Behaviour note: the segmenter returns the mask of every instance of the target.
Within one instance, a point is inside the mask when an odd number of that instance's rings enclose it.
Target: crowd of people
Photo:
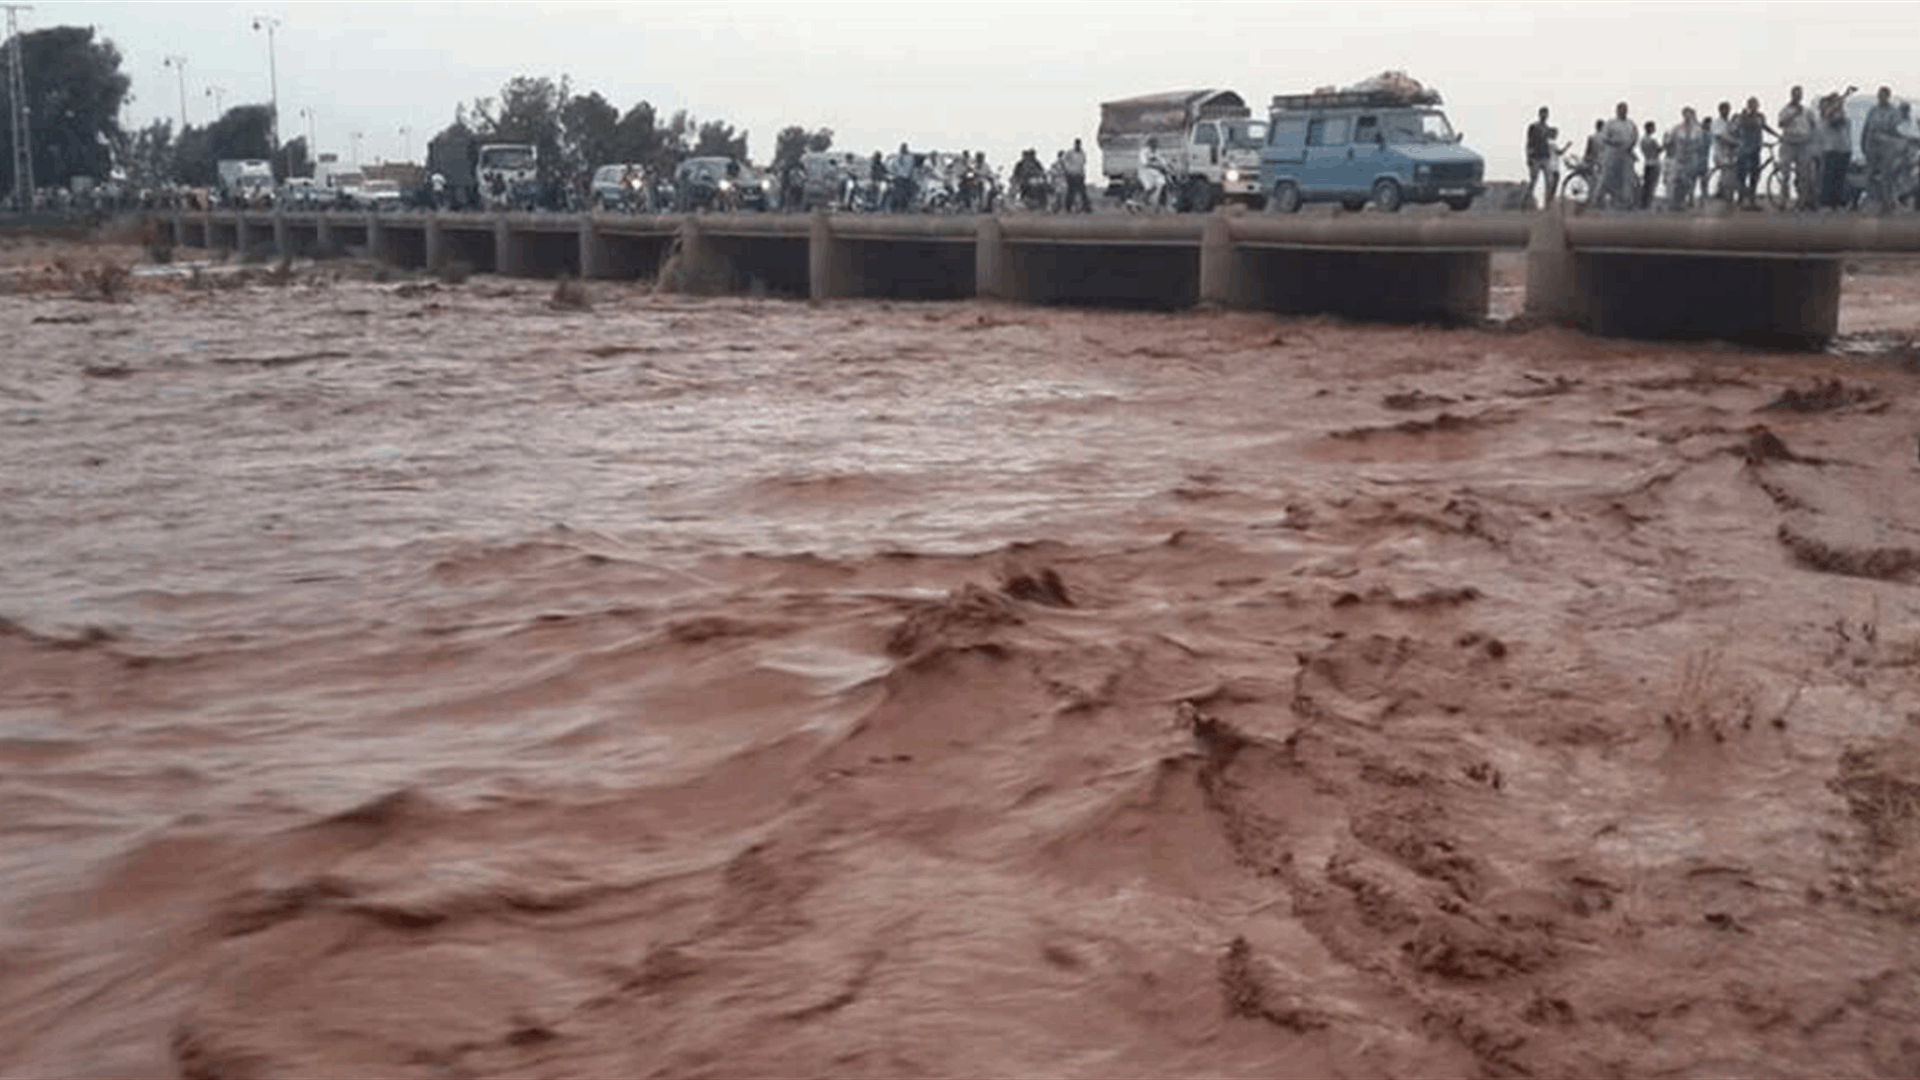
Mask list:
[[[841,210],[892,213],[957,211],[989,212],[1002,207],[1009,198],[1015,206],[1031,210],[1092,212],[1086,185],[1087,156],[1078,138],[1070,149],[1059,151],[1051,166],[1042,163],[1036,150],[1025,150],[1003,180],[981,152],[915,151],[905,142],[890,156],[876,151],[866,160],[853,154],[821,152],[802,156],[781,171],[779,209],[802,210],[830,204]]]
[[[1627,103],[1619,102],[1611,119],[1596,121],[1579,157],[1567,156],[1567,178],[1562,181],[1561,160],[1573,147],[1551,122],[1550,108],[1542,106],[1526,133],[1529,204],[1550,207],[1557,197],[1584,198],[1592,207],[1686,211],[1713,202],[1758,209],[1763,195],[1778,208],[1805,211],[1865,208],[1881,212],[1915,207],[1919,139],[1908,103],[1894,103],[1890,87],[1879,87],[1875,104],[1865,113],[1857,138],[1847,104],[1856,87],[1830,93],[1809,105],[1802,87],[1796,85],[1771,123],[1754,96],[1736,113],[1728,100],[1718,103],[1717,115],[1701,119],[1691,105],[1683,109],[1680,121],[1662,134],[1654,120],[1636,126]],[[1865,169],[1855,169],[1856,144]],[[1769,148],[1775,152],[1770,170],[1765,156]],[[1665,199],[1656,198],[1664,178]]]

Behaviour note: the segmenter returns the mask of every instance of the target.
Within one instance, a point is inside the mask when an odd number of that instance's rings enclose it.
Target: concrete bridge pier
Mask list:
[[[294,257],[291,229],[283,210],[275,209],[272,228],[276,257],[281,260],[289,260]]]
[[[735,268],[728,254],[701,226],[695,215],[690,214],[681,222],[678,239],[679,249],[677,265],[673,267],[670,284],[675,291],[693,294],[718,294],[728,290],[735,276]]]
[[[341,250],[334,226],[329,215],[322,214],[317,217],[315,229],[315,250],[318,258],[329,258],[337,256]]]
[[[439,211],[436,210],[429,215],[423,224],[423,237],[425,268],[428,272],[439,273],[446,265],[445,237]]]
[[[581,217],[578,233],[578,254],[579,278],[583,280],[611,276],[611,262],[609,249],[590,213]]]
[[[502,276],[520,276],[522,272],[518,258],[519,253],[514,236],[504,215],[496,215],[494,223],[494,267],[496,273]]]
[[[377,214],[369,213],[365,217],[366,223],[367,251],[368,257],[376,262],[390,264],[395,263],[389,229]]]
[[[835,243],[830,219],[823,209],[816,209],[810,214],[809,227],[808,272],[809,298],[815,302],[848,295],[849,253],[845,247]]]
[[[1012,284],[1013,270],[999,217],[988,214],[976,218],[975,257],[975,296],[985,299],[1009,300],[1013,297]]]
[[[1229,224],[1224,210],[1217,210],[1206,218],[1201,237],[1199,272],[1199,301],[1203,305],[1237,308],[1257,307],[1258,291],[1251,287],[1249,268],[1241,252],[1235,245]]]

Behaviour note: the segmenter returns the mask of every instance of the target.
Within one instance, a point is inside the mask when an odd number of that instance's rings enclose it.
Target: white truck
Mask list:
[[[1167,192],[1176,209],[1205,212],[1224,202],[1238,202],[1259,210],[1266,202],[1260,182],[1260,155],[1267,138],[1267,121],[1254,119],[1243,97],[1228,89],[1202,89],[1166,92],[1102,103],[1097,139],[1109,196],[1123,199],[1140,189],[1139,171],[1149,142],[1167,174]]]
[[[241,206],[260,206],[270,202],[275,183],[270,163],[259,159],[224,159],[217,162],[216,168],[219,190],[230,205]]]
[[[532,209],[539,200],[539,172],[537,147],[530,144],[487,143],[479,145],[475,170],[483,203],[489,209],[521,208]]]

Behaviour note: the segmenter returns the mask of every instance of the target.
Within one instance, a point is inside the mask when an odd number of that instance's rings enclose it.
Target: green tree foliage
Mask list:
[[[129,183],[136,188],[156,188],[172,182],[174,175],[175,137],[171,120],[160,119],[135,132],[121,134],[115,143],[114,156],[119,166],[126,171]]]
[[[271,122],[271,107],[265,103],[232,107],[221,118],[204,128],[186,127],[175,144],[174,175],[178,181],[192,186],[213,186],[217,181],[217,161],[231,159],[249,159],[270,160]]]
[[[35,182],[42,186],[65,186],[72,177],[83,176],[105,179],[110,173],[114,148],[123,137],[117,116],[130,88],[130,79],[120,72],[121,54],[109,40],[96,40],[94,28],[62,26],[20,34],[20,48]],[[0,123],[0,190],[11,190],[13,153],[11,123]],[[7,80],[0,79],[0,118],[12,115]]]
[[[456,112],[456,123],[466,123],[481,140],[496,142],[527,143],[536,146],[543,174],[551,174],[562,168],[563,157],[561,112],[571,94],[566,78],[556,81],[550,78],[521,76],[509,80],[502,88],[499,98],[477,98],[465,112]]]
[[[290,177],[313,177],[313,161],[304,135],[284,144],[273,162],[276,179],[284,180]]]
[[[608,162],[640,162],[651,168],[671,168],[674,162],[662,160],[663,135],[656,125],[656,111],[649,102],[640,101],[619,118],[614,130],[612,148],[608,158]]]
[[[497,97],[484,97],[456,107],[454,122],[434,138],[469,135],[484,141],[533,143],[538,149],[544,173],[567,180],[603,163],[639,162],[655,170],[670,171],[682,160],[697,153],[747,158],[748,135],[721,121],[698,122],[685,110],[676,110],[663,124],[655,106],[641,100],[622,114],[598,91],[574,96],[568,78],[518,77],[506,82]],[[806,147],[823,149],[832,142],[830,129],[804,134]]]
[[[744,162],[748,160],[748,133],[744,131],[737,132],[732,126],[721,120],[703,122],[698,126],[697,133],[690,156],[728,156]]]
[[[614,155],[618,146],[618,127],[620,115],[613,105],[597,92],[581,96],[573,96],[560,109],[563,152],[567,164],[577,172],[617,161]]]
[[[772,167],[776,173],[782,173],[791,165],[799,161],[802,154],[808,152],[824,152],[832,147],[833,131],[825,127],[811,133],[803,127],[796,125],[787,127],[778,133]]]

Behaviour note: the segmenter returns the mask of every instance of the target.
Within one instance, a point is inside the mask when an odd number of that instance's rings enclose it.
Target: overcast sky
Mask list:
[[[1757,95],[1771,115],[1796,81],[1815,93],[1855,83],[1866,89],[1920,77],[1920,5],[1909,3],[1460,3],[1446,2],[1190,3],[957,0],[614,3],[137,3],[36,1],[22,28],[89,23],[120,47],[135,96],[122,119],[130,126],[181,115],[178,82],[165,57],[185,57],[187,115],[197,125],[216,115],[209,87],[221,88],[226,106],[269,98],[268,40],[251,26],[255,13],[274,16],[282,138],[305,133],[311,108],[318,149],[351,156],[357,131],[362,160],[424,158],[424,140],[452,120],[455,103],[490,94],[513,75],[570,76],[577,92],[597,90],[622,110],[644,98],[666,115],[678,107],[749,130],[751,155],[764,162],[781,126],[832,127],[838,148],[982,149],[1001,167],[1031,145],[1047,158],[1078,135],[1092,151],[1100,100],[1178,88],[1223,87],[1239,91],[1262,113],[1267,98],[1399,68],[1443,92],[1454,126],[1486,157],[1491,180],[1523,175],[1522,134],[1538,105],[1550,105],[1566,136],[1582,131],[1626,99],[1636,120],[1676,121],[1681,106]]]

